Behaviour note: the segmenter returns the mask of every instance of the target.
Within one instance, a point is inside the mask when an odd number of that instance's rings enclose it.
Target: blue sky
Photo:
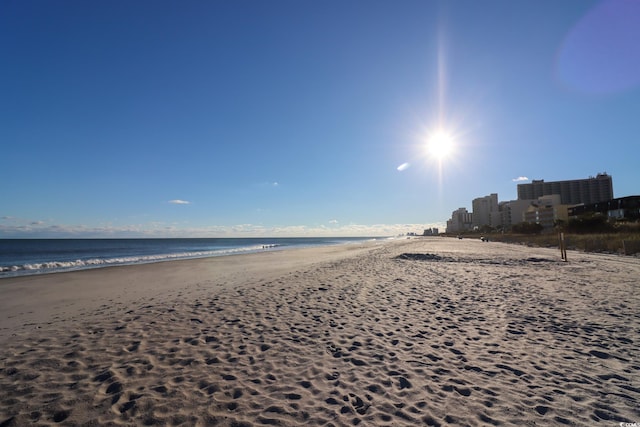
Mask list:
[[[605,172],[613,176],[615,197],[640,194],[640,45],[640,3],[632,0],[496,1],[457,0],[453,1],[239,1],[4,1],[0,6],[0,136],[3,158],[0,174],[0,237],[30,237],[391,235],[443,224],[456,207],[470,207],[472,199],[497,192],[501,201],[517,198],[516,179],[574,180]],[[440,127],[454,136],[454,153],[440,162],[425,151],[427,137]]]

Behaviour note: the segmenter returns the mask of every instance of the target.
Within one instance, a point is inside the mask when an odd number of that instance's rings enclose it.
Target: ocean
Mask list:
[[[376,239],[371,237],[359,238],[191,238],[147,239],[0,239],[0,278],[77,270],[119,265],[139,264],[184,259],[201,258],[279,250],[296,247],[309,247],[355,243]]]

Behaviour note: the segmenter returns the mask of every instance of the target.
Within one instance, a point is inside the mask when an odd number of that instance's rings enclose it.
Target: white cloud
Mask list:
[[[331,224],[338,224],[339,222],[338,220],[334,219],[333,219],[328,222]]]
[[[424,224],[340,224],[335,219],[330,228],[324,224],[312,225],[267,226],[252,224],[242,224],[226,226],[217,225],[197,227],[180,227],[170,223],[156,222],[118,226],[109,225],[95,226],[54,224],[0,225],[0,238],[26,238],[30,237],[53,238],[65,238],[72,237],[83,238],[118,237],[122,238],[165,237],[200,237],[204,238],[227,237],[352,237],[395,236],[409,232],[421,233],[426,228],[437,227],[443,229],[445,225],[440,223]]]
[[[399,171],[403,171],[409,168],[411,164],[406,162],[397,167],[398,172]]]
[[[514,182],[530,181],[529,180],[529,178],[525,176],[520,176],[511,180]]]
[[[177,199],[172,200],[168,201],[168,203],[173,204],[184,205],[191,204],[191,202],[183,200]]]

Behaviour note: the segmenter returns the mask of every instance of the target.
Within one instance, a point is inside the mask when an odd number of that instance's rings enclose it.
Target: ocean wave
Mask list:
[[[40,272],[45,273],[53,272],[85,269],[109,266],[139,264],[185,259],[203,258],[210,257],[256,252],[268,249],[272,249],[282,246],[277,244],[272,244],[268,245],[257,245],[244,247],[220,249],[207,251],[201,251],[161,254],[137,256],[104,258],[79,259],[72,261],[51,261],[39,263],[31,263],[20,265],[4,266],[0,266],[0,273],[21,273],[31,274]]]

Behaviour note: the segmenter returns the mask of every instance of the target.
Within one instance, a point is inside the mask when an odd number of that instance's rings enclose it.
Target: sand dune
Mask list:
[[[640,421],[640,282],[640,259],[569,252],[569,263],[561,262],[557,251],[467,240],[432,238],[347,248],[280,252],[263,257],[250,255],[224,260],[198,260],[39,277],[37,286],[59,286],[66,302],[33,317],[28,300],[37,308],[46,307],[46,300],[28,292],[28,283],[14,279],[0,281],[0,298],[11,297],[21,302],[20,309],[0,314],[4,343],[0,356],[0,425],[211,425],[234,426],[277,425],[391,425],[590,425],[600,421],[607,425]],[[93,290],[83,295],[83,285]]]

